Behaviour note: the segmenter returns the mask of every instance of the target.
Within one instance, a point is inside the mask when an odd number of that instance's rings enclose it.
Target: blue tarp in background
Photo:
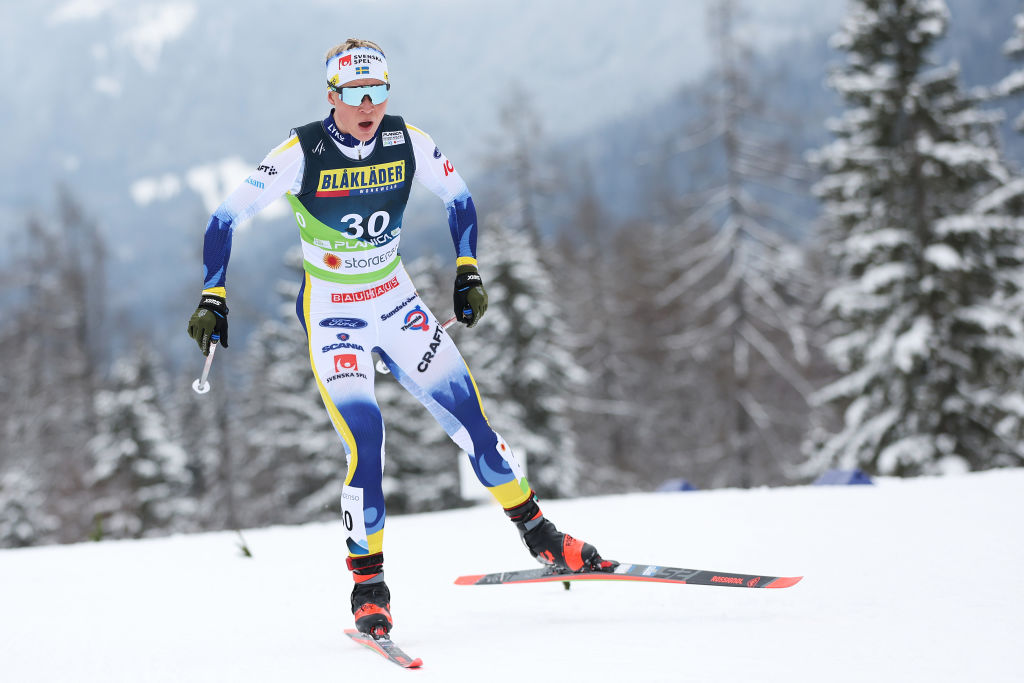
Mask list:
[[[869,475],[858,469],[847,470],[831,469],[820,475],[818,479],[813,482],[814,485],[873,485],[873,482]]]
[[[697,490],[697,487],[687,480],[680,478],[673,478],[665,481],[657,487],[656,492],[693,491]]]

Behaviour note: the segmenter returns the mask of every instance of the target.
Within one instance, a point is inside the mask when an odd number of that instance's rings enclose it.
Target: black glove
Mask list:
[[[454,310],[457,320],[471,327],[477,324],[487,309],[488,298],[476,266],[470,265],[458,266],[454,287]]]
[[[187,331],[190,337],[196,341],[204,356],[208,355],[211,341],[217,343],[226,348],[228,347],[228,308],[224,297],[208,294],[203,294],[199,304],[189,321]]]

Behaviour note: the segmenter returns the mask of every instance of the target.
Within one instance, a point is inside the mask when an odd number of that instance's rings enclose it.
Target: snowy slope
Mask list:
[[[558,584],[493,587],[455,587],[455,575],[531,565],[506,519],[493,507],[393,518],[387,532],[388,574],[397,626],[394,639],[426,663],[421,673],[406,672],[346,640],[341,631],[351,623],[341,529],[333,524],[245,532],[255,558],[241,558],[231,533],[0,552],[0,678],[6,681],[217,681],[379,681],[404,680],[515,682],[532,679],[626,681],[1019,681],[1024,673],[1024,588],[1019,580],[1024,561],[1020,530],[1024,469],[936,479],[884,481],[875,487],[821,487],[621,496],[547,503],[548,514],[561,526],[595,542],[608,557],[722,570],[807,575],[803,582],[786,590],[753,590],[656,584],[580,583],[567,592]]]

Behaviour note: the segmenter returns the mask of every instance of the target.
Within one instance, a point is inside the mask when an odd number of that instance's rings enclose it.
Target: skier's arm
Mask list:
[[[448,222],[456,253],[458,266],[476,265],[477,219],[475,207],[467,186],[450,161],[442,154],[429,135],[414,126],[407,125],[415,156],[416,165],[414,178],[440,198],[445,204],[448,216]]]
[[[477,217],[475,207],[466,184],[455,170],[451,162],[442,154],[428,134],[414,127],[407,125],[414,152],[416,165],[414,177],[443,200],[447,208],[449,225],[457,257],[457,265],[453,299],[453,307],[457,320],[471,327],[477,324],[487,309],[488,299],[477,268],[476,250],[477,232]]]
[[[230,253],[232,236],[235,226],[247,220],[290,190],[297,191],[296,184],[301,182],[304,158],[296,135],[292,134],[289,138],[271,151],[252,174],[229,195],[212,215],[205,230],[203,254],[204,276],[203,293],[224,297],[226,274]]]

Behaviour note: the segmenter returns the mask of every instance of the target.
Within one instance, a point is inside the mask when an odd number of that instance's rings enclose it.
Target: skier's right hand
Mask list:
[[[476,266],[470,265],[458,266],[454,287],[454,310],[457,320],[471,327],[476,325],[487,309],[488,298]]]
[[[187,331],[190,337],[196,341],[204,356],[208,355],[211,341],[217,343],[226,348],[228,347],[228,324],[227,320],[228,308],[224,297],[204,293],[196,310],[189,320]]]

